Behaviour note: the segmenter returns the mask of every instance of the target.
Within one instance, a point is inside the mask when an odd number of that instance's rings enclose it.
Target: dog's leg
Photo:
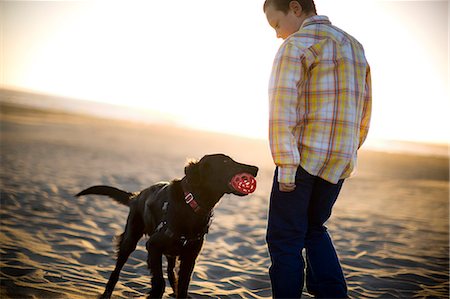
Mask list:
[[[195,257],[191,257],[181,260],[179,274],[178,288],[178,292],[176,292],[176,298],[188,298],[187,293],[188,295],[188,289],[191,277],[191,275],[193,271],[195,263]]]
[[[177,282],[178,284],[177,278],[175,274],[174,270],[176,263],[176,257],[170,256],[166,256],[167,258],[168,264],[167,268],[168,278],[176,298],[177,292]]]
[[[107,284],[104,292],[100,298],[110,298],[117,282],[119,278],[120,271],[126,262],[130,254],[134,251],[139,240],[143,234],[143,226],[139,219],[133,214],[135,213],[130,212],[125,230],[125,232],[121,235],[118,246],[118,252],[116,264],[114,271],[111,274]]]
[[[151,281],[151,285],[152,283],[150,294],[150,298],[162,298],[163,294],[165,290],[165,281],[163,276],[162,265],[162,252],[157,248],[153,247],[152,248],[148,241],[146,245],[148,252],[148,258],[147,262],[152,276]]]
[[[191,278],[192,273],[195,265],[196,259],[199,253],[203,243],[203,240],[202,240],[184,255],[180,256],[180,265],[178,285],[178,292],[176,292],[176,298],[188,298],[188,289]]]

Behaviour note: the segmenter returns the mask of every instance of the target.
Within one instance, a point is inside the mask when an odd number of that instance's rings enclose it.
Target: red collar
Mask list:
[[[187,184],[187,180],[185,177],[181,182],[184,195],[185,202],[192,208],[195,213],[199,213],[203,210],[199,205],[195,199],[193,194],[192,193],[188,191]]]
[[[185,201],[196,213],[200,211],[201,209],[194,197],[192,193],[185,191],[184,190],[185,200]]]

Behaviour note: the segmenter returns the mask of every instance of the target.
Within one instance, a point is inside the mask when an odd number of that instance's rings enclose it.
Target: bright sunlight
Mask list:
[[[2,36],[1,81],[2,87],[19,88],[144,109],[162,115],[180,125],[259,138],[267,138],[267,85],[273,58],[281,42],[267,23],[262,8],[263,1],[245,1],[233,0],[226,3],[207,1],[186,2],[124,1],[9,1],[1,3]],[[447,115],[449,110],[448,95],[448,3],[444,1],[348,1],[316,0],[318,13],[328,15],[332,22],[355,36],[365,47],[367,56],[372,69],[374,108],[370,138],[393,139],[444,143],[449,141]]]

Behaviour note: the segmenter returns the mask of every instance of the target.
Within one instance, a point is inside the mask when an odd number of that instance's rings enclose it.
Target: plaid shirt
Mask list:
[[[356,39],[332,25],[326,16],[314,16],[305,20],[299,31],[288,37],[280,47],[274,61],[269,88],[270,109],[269,132],[270,146],[274,162],[279,168],[278,181],[284,183],[294,183],[297,167],[301,166],[309,173],[332,183],[349,176],[356,165],[357,151],[367,136],[371,112],[371,84],[370,69],[365,57],[363,47]]]

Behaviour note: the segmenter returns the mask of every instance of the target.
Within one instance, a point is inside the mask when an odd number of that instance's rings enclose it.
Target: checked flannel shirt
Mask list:
[[[332,183],[336,183],[341,179],[349,177],[356,165],[357,151],[367,137],[371,112],[371,84],[370,69],[362,46],[356,39],[332,25],[326,16],[314,16],[305,20],[300,29],[285,40],[275,57],[269,87],[269,140],[273,159],[278,168],[278,181],[282,183],[294,183],[296,170],[300,166],[312,175],[320,177]]]

